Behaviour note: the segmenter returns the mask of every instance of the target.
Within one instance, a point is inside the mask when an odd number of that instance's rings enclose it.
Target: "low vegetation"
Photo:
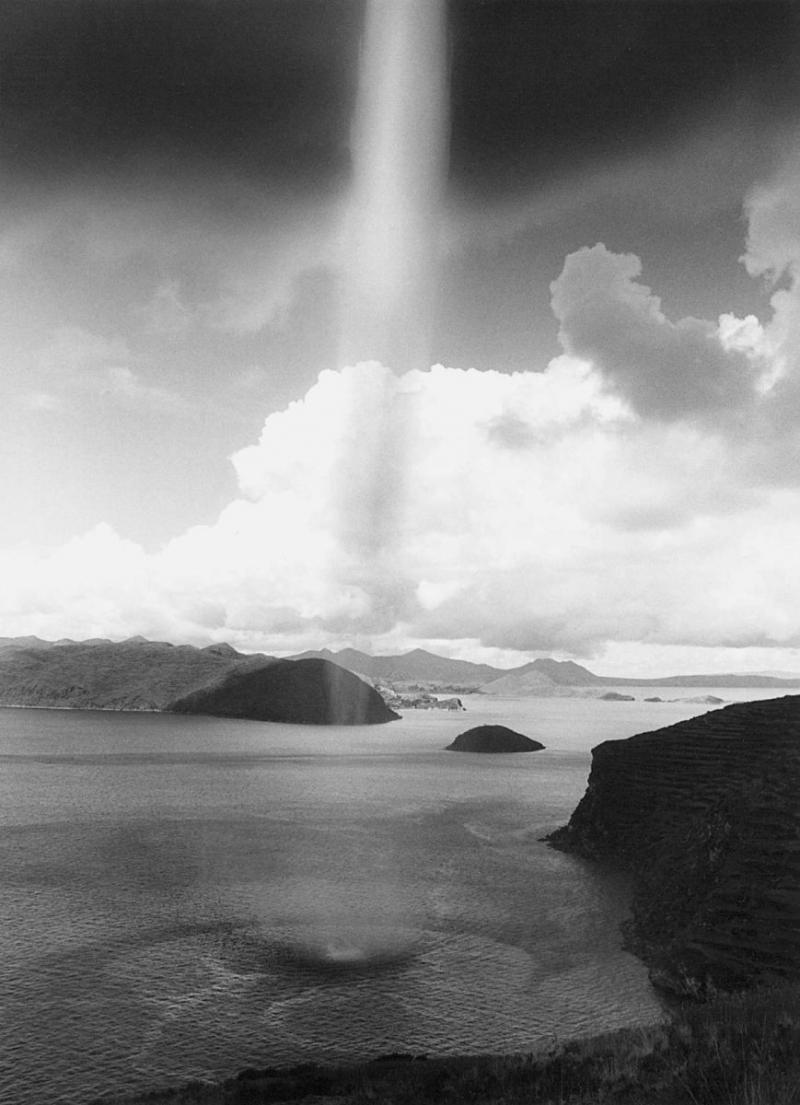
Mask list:
[[[369,1063],[345,1067],[300,1066],[288,1069],[248,1070],[217,1086],[193,1082],[181,1088],[125,1099],[127,1105],[270,1105],[293,1102],[323,1105],[604,1105],[611,1102],[629,1105],[800,1105],[800,985],[788,985],[778,988],[760,988],[740,997],[718,997],[704,1004],[682,1004],[663,1024],[553,1045],[536,1055],[434,1059],[404,1055],[387,1056]]]

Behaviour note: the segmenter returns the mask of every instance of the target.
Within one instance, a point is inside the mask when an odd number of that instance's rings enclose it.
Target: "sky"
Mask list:
[[[509,667],[543,654],[580,660],[602,674],[800,670],[800,363],[800,16],[794,3],[451,0],[444,12],[444,68],[430,73],[430,25],[404,60],[405,139],[387,139],[386,188],[396,207],[369,206],[360,168],[380,145],[364,116],[392,87],[395,51],[372,65],[364,108],[365,5],[355,0],[0,0],[0,635],[121,639],[130,635],[280,654],[348,645],[383,654],[413,647]],[[351,356],[352,292],[400,279],[413,284],[394,346],[365,342]],[[431,144],[443,175],[431,185],[417,252],[409,248],[407,196],[417,196]],[[420,12],[420,0],[381,0],[384,20],[408,7]],[[450,92],[439,117],[429,111],[439,80]],[[416,159],[409,176],[395,156]]]

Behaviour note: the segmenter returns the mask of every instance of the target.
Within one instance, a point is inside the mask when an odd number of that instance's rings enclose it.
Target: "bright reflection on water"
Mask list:
[[[83,1101],[94,1095],[230,1074],[244,1066],[372,1056],[389,1051],[440,1053],[529,1050],[542,1041],[655,1018],[659,1011],[640,963],[620,950],[618,924],[625,910],[625,888],[582,862],[546,848],[538,838],[565,820],[584,791],[592,744],[666,724],[706,709],[696,705],[599,702],[581,699],[495,700],[476,696],[467,714],[411,713],[389,726],[324,729],[181,717],[0,709],[0,981],[5,1021],[0,1047],[0,1099],[18,1103]],[[443,752],[458,732],[483,720],[503,722],[546,743],[545,752],[499,758]]]

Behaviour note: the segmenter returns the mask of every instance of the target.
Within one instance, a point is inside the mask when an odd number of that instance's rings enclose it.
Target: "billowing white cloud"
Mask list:
[[[570,254],[551,290],[565,352],[543,371],[509,374],[438,367],[398,375],[375,361],[323,372],[305,396],[267,417],[259,441],[233,456],[240,494],[211,525],[194,527],[151,555],[103,525],[49,554],[6,554],[0,563],[0,607],[5,633],[37,633],[45,637],[143,634],[199,642],[226,639],[244,648],[283,652],[309,647],[367,642],[380,651],[422,643],[461,654],[480,647],[497,656],[545,650],[587,657],[613,642],[621,657],[629,641],[658,650],[688,649],[789,650],[800,646],[800,582],[793,556],[800,543],[800,448],[790,415],[798,377],[800,237],[790,226],[800,205],[800,173],[789,169],[749,200],[750,232],[746,262],[752,274],[786,282],[774,295],[771,319],[669,320],[653,292],[640,282],[640,259],[595,246]],[[121,392],[140,386],[128,365],[110,363],[116,350],[82,332],[62,334],[53,353],[90,362]]]
[[[436,367],[399,376],[375,362],[324,373],[303,399],[268,417],[260,441],[233,457],[242,493],[211,526],[195,527],[152,556],[103,526],[38,561],[19,558],[4,565],[5,592],[0,599],[6,631],[73,636],[144,634],[192,640],[230,639],[241,646],[277,651],[359,639],[380,642],[471,640],[490,648],[588,653],[610,639],[700,645],[791,645],[800,643],[800,584],[788,558],[800,540],[800,495],[792,491],[749,494],[738,489],[728,441],[690,423],[643,422],[605,388],[603,377],[586,362],[564,355],[544,373],[506,374]]]

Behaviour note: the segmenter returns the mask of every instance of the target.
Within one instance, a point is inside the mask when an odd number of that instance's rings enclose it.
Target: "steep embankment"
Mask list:
[[[306,724],[360,725],[387,722],[399,717],[387,706],[377,691],[352,673],[328,661],[319,659],[277,661],[254,670],[234,671],[218,684],[195,692],[171,704],[169,708],[172,712]]]
[[[249,656],[239,653],[226,644],[214,645],[202,649],[134,638],[120,643],[106,641],[56,644],[39,642],[23,648],[9,646],[0,650],[0,705],[86,709],[161,710],[174,699],[209,683],[218,681],[234,670],[266,665],[271,661],[263,655]]]
[[[634,875],[633,919],[630,928],[631,946],[651,965],[653,981],[678,993],[702,992],[709,985],[731,991],[774,977],[798,977],[800,965],[800,696],[737,704],[655,731],[595,747],[588,788],[567,826],[550,836],[554,846],[621,867]]]

